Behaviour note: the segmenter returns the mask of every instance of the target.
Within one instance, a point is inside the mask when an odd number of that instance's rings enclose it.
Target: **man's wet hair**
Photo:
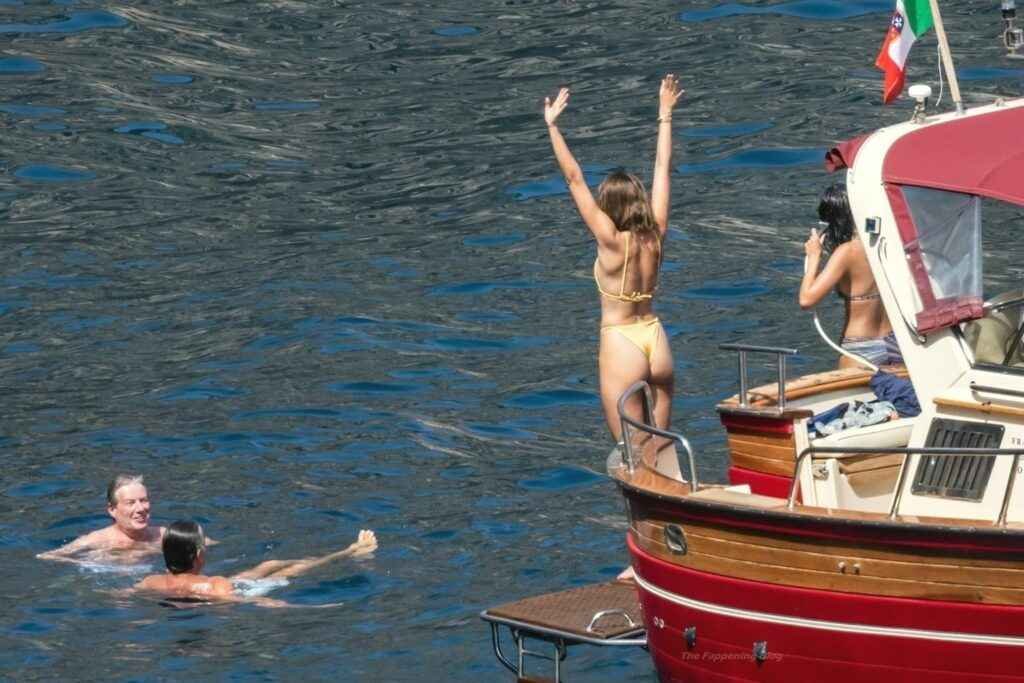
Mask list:
[[[201,526],[193,521],[180,520],[174,522],[167,527],[162,543],[162,550],[167,569],[173,574],[185,573],[193,569],[199,554],[205,547],[205,537]]]
[[[110,507],[115,507],[117,504],[117,491],[123,487],[132,484],[144,484],[143,476],[136,474],[126,474],[122,473],[114,477],[107,486],[107,502]]]

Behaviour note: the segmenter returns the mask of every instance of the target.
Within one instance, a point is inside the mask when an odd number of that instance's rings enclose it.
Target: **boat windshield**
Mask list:
[[[917,231],[922,258],[930,280],[932,295],[938,300],[953,300],[967,298],[980,298],[982,294],[981,203],[977,196],[920,187],[906,187],[903,191]]]
[[[985,262],[985,270],[982,284],[984,292],[983,318],[961,324],[960,329],[974,354],[975,365],[1024,372],[1024,343],[1020,340],[1024,328],[1024,255],[1018,247],[1020,231],[1024,226],[1024,208],[1004,202],[985,199],[983,211],[985,217],[984,236],[981,246]]]
[[[923,333],[982,316],[981,200],[977,196],[923,187],[903,186],[902,199],[909,214],[901,230],[908,259],[919,296],[920,308],[917,313],[917,326]]]

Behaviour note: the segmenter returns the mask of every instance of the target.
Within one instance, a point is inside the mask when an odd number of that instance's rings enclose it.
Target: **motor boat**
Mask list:
[[[826,154],[826,167],[845,176],[853,217],[906,366],[841,369],[788,378],[785,360],[797,350],[731,342],[721,347],[738,356],[739,393],[717,405],[729,449],[728,483],[704,483],[700,460],[683,435],[653,427],[647,385],[637,383],[619,400],[624,442],[608,457],[608,473],[624,497],[629,525],[626,540],[633,565],[635,594],[619,580],[487,610],[481,615],[491,624],[495,653],[524,681],[529,637],[552,643],[556,681],[569,644],[640,645],[648,649],[660,681],[920,681],[929,683],[1024,680],[1024,476],[1024,324],[1024,283],[1010,254],[1024,201],[1023,98],[928,117],[919,108],[912,119],[839,144]],[[875,403],[881,377],[911,385],[919,407],[917,414],[894,413],[885,421],[828,431],[817,419],[840,406]],[[748,359],[766,354],[777,370],[777,382],[748,388]],[[511,631],[517,655],[502,652],[501,627]],[[542,617],[544,604],[561,606]]]

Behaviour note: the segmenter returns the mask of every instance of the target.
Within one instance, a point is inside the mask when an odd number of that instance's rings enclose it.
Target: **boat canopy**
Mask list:
[[[882,167],[882,178],[913,280],[922,305],[916,320],[917,333],[924,334],[983,316],[980,196],[1024,206],[1024,147],[1015,143],[1024,127],[1024,107],[1016,106],[924,125],[898,138],[886,152]],[[837,145],[826,153],[825,165],[829,171],[852,167],[865,135]]]
[[[826,151],[825,160],[825,167],[828,172],[834,172],[845,168],[852,167],[857,153],[862,145],[869,136],[865,134],[844,142],[839,143],[834,147]]]
[[[882,176],[883,182],[901,185],[913,185],[987,197],[1024,206],[1024,147],[1019,144],[1021,132],[1024,128],[1024,107],[1014,107],[978,115],[956,118],[931,126],[924,126],[900,137],[887,151],[883,165]]]

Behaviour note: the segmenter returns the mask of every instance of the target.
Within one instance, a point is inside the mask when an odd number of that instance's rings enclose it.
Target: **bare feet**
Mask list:
[[[374,532],[370,530],[361,530],[356,542],[351,545],[350,549],[353,557],[357,557],[369,554],[376,550],[378,546],[377,539]]]

